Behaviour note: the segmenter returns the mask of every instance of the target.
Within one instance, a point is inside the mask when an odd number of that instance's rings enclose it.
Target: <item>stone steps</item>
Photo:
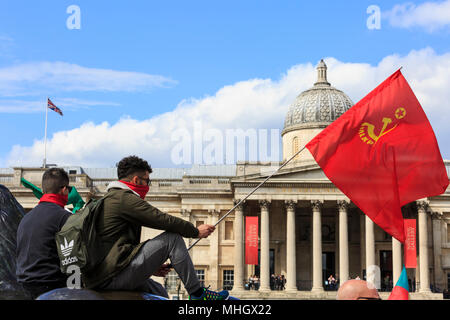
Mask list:
[[[231,295],[242,300],[336,300],[337,291],[325,291],[321,292],[301,291],[292,292],[280,291],[275,291],[261,292],[254,290],[250,290],[248,291],[231,291],[230,294]],[[410,294],[410,300],[442,300],[443,298],[442,293],[420,293],[414,292]],[[387,300],[391,292],[378,292],[382,300]]]

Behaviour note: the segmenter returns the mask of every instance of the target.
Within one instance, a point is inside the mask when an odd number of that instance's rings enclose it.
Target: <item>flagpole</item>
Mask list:
[[[261,187],[264,184],[274,175],[281,169],[285,166],[301,152],[307,147],[305,146],[298,151],[289,159],[284,163],[275,171],[257,186],[247,195],[242,199],[235,205],[221,218],[213,225],[216,226],[232,212],[233,212],[235,208],[239,206],[242,203]],[[189,246],[187,250],[189,250],[199,242],[202,238],[198,238],[194,243]]]
[[[45,127],[44,144],[44,159],[43,164],[44,170],[46,167],[46,154],[47,136],[47,127],[48,109],[48,96],[45,105],[46,112],[45,119]]]

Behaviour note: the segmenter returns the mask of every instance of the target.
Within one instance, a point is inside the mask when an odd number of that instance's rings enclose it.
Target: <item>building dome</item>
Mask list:
[[[318,78],[313,87],[301,93],[290,107],[286,116],[282,135],[287,132],[304,128],[323,128],[335,120],[350,108],[353,104],[352,100],[343,92],[331,86],[327,79],[327,67],[322,58],[317,67]]]
[[[292,165],[315,163],[314,159],[308,150],[302,152],[297,155],[295,154],[300,150],[312,139],[326,127],[354,105],[350,98],[343,92],[331,86],[327,79],[327,67],[322,58],[317,67],[317,80],[313,87],[301,93],[290,107],[287,113],[285,120],[284,128],[282,132],[283,154],[283,162],[296,155],[294,159]]]

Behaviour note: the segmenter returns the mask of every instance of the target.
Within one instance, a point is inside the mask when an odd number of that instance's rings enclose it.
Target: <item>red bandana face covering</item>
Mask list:
[[[68,195],[54,194],[44,194],[40,199],[39,203],[44,202],[49,202],[54,203],[64,208],[68,201]]]
[[[146,195],[147,194],[149,190],[149,186],[147,185],[138,185],[128,182],[120,180],[118,180],[128,186],[130,189],[139,194],[140,198],[144,200]]]

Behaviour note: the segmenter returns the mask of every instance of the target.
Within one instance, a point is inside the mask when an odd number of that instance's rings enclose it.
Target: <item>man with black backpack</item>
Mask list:
[[[19,225],[17,232],[17,255],[16,272],[17,280],[30,294],[33,299],[45,292],[57,288],[66,287],[66,281],[67,277],[60,271],[60,262],[57,251],[55,240],[55,234],[59,232],[71,213],[63,208],[67,203],[70,190],[68,174],[62,168],[51,168],[44,172],[42,179],[42,187],[44,194],[40,199],[39,204],[24,216]]]
[[[163,263],[170,258],[171,264],[180,277],[192,300],[223,300],[229,297],[228,291],[215,292],[202,287],[196,273],[191,259],[188,253],[183,237],[198,238],[206,238],[215,230],[215,226],[203,224],[196,228],[192,223],[162,212],[145,201],[145,197],[149,190],[151,167],[146,161],[135,156],[130,156],[123,159],[118,163],[117,170],[119,181],[112,182],[107,188],[107,192],[103,201],[103,212],[99,214],[97,222],[97,237],[106,249],[102,255],[104,259],[90,271],[83,274],[83,279],[85,286],[92,289],[115,290],[136,290],[154,292],[154,282],[148,280],[151,275],[165,276],[169,270],[168,265]],[[167,231],[154,238],[140,243],[142,226]]]

